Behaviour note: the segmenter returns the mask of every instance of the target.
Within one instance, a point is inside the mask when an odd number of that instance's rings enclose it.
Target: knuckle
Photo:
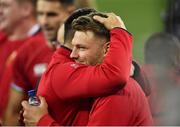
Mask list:
[[[27,119],[23,119],[24,124],[25,123],[28,123]]]
[[[26,117],[27,116],[27,112],[25,110],[23,113],[23,117]]]

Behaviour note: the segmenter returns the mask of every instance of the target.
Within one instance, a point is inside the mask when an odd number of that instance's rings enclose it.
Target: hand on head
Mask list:
[[[93,18],[94,19],[104,25],[108,30],[112,30],[113,28],[118,27],[122,28],[126,30],[126,28],[124,24],[124,23],[121,18],[113,13],[107,13],[105,14],[109,17],[103,17],[95,15]]]
[[[32,125],[30,126],[36,125],[43,115],[44,116],[46,114],[48,114],[48,106],[44,97],[39,97],[39,98],[41,102],[42,103],[38,106],[33,106],[29,105],[27,101],[23,101],[22,104],[24,112],[23,113],[24,121],[25,125],[29,125],[27,126]]]

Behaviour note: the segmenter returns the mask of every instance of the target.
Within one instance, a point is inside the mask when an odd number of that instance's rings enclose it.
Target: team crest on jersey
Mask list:
[[[33,71],[35,75],[36,76],[40,76],[45,72],[47,68],[47,64],[46,63],[42,63],[40,64],[36,64],[33,69]]]

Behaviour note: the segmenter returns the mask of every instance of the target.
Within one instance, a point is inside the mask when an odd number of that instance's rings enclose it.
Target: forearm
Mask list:
[[[113,79],[115,82],[114,82],[115,84],[119,83],[119,85],[125,84],[127,81],[130,75],[130,69],[132,62],[132,38],[131,34],[130,34],[125,30],[121,28],[115,28],[111,30],[111,36],[110,47],[108,53],[103,62],[101,66],[103,67],[104,75],[108,75],[113,77],[110,78],[109,76],[110,80],[110,83]]]
[[[7,125],[19,125],[18,119],[19,117],[19,113],[21,109],[21,102],[24,98],[24,94],[20,92],[15,91],[13,88],[11,88],[10,93],[9,101],[7,107],[4,118],[4,124]]]
[[[8,126],[18,126],[19,124],[18,120],[19,116],[19,113],[12,113],[12,111],[8,111],[8,113],[7,111],[3,120],[3,125]]]

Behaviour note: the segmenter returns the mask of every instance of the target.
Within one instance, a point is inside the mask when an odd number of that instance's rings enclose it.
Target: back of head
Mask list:
[[[168,67],[179,68],[180,64],[180,44],[178,39],[174,36],[170,34],[164,33],[158,33],[153,35],[147,40],[147,41],[145,45],[145,59],[146,63],[151,64],[156,64],[161,66]]]
[[[91,8],[80,8],[82,9],[78,9],[73,12],[66,20],[64,24],[64,43],[71,42],[72,39],[74,35],[75,31],[72,27],[72,24],[73,20],[78,18],[78,17],[86,15],[91,13],[92,12],[96,12],[96,10]]]
[[[97,15],[102,17],[106,17],[104,18],[108,17],[104,14],[100,12],[96,12],[98,11],[94,12],[91,12],[90,14],[83,16],[81,16],[76,19],[74,19],[73,23],[72,21],[72,26],[74,30],[79,31],[91,31],[95,33],[95,35],[100,36],[98,37],[102,37],[105,38],[108,42],[110,39],[110,34],[109,30],[107,30],[105,26],[102,24],[98,22],[93,19],[93,16]]]

